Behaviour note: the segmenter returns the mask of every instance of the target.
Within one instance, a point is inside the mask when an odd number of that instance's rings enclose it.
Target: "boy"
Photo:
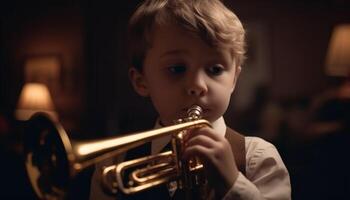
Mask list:
[[[211,122],[213,128],[208,127],[192,130],[186,137],[186,148],[184,152],[184,160],[197,155],[205,163],[205,169],[209,171],[208,179],[217,199],[290,199],[291,191],[288,171],[274,146],[261,139],[254,137],[242,137],[244,141],[243,146],[244,168],[239,170],[237,166],[237,159],[231,148],[232,144],[226,139],[225,135],[230,134],[222,117],[228,106],[238,78],[244,58],[244,30],[239,19],[218,0],[147,0],[136,10],[129,23],[129,41],[131,65],[129,72],[131,81],[136,92],[143,97],[149,97],[159,115],[159,119],[156,126],[166,126],[173,125],[173,121],[187,116],[186,110],[195,104],[203,108],[203,118]],[[158,153],[168,143],[169,139],[163,138],[152,142],[151,153]],[[94,182],[100,170],[96,170],[92,185],[91,199],[102,199],[99,186]],[[172,192],[170,190],[167,198],[173,198]],[[232,133],[239,137],[239,133]]]

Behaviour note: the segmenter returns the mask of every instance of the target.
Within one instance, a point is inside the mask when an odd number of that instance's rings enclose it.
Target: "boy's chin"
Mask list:
[[[221,116],[216,117],[218,116],[204,116],[203,118],[210,122],[211,123],[213,123],[217,121]]]

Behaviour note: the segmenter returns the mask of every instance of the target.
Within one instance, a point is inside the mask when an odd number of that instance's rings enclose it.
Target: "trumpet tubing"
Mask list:
[[[124,162],[106,167],[102,173],[102,184],[110,193],[114,194],[120,191],[126,194],[131,194],[173,181],[178,181],[178,188],[184,188],[191,189],[194,184],[199,184],[202,175],[198,175],[203,168],[201,162],[196,158],[186,161],[181,160],[184,145],[183,136],[188,129],[196,128],[206,126],[212,126],[209,122],[200,118],[201,112],[200,106],[193,106],[188,111],[188,118],[181,119],[174,125],[142,132],[134,133],[123,136],[112,137],[104,140],[96,140],[84,142],[72,142],[61,125],[57,121],[53,121],[48,115],[41,113],[35,114],[29,121],[24,145],[25,157],[25,164],[30,181],[37,195],[42,199],[63,199],[69,182],[79,172],[92,165],[116,156],[138,146],[146,143],[158,138],[171,135],[172,150]],[[126,182],[123,175],[130,169],[135,169],[129,174],[129,178]],[[108,178],[111,174],[114,179],[111,184]]]

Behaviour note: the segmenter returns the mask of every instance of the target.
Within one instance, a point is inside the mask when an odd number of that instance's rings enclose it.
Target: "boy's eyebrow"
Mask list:
[[[186,50],[182,49],[173,49],[175,50],[170,50],[165,52],[160,55],[160,58],[165,57],[170,55],[185,54],[186,54]]]

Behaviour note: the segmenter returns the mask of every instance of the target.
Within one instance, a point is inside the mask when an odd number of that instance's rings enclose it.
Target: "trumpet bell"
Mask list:
[[[62,127],[50,119],[47,115],[41,113],[33,116],[28,122],[28,128],[26,129],[24,146],[25,164],[28,176],[33,188],[40,199],[50,199],[55,198],[62,199],[68,186],[71,174],[69,163],[69,157],[71,154],[71,149],[67,145],[68,140],[67,135]],[[67,141],[62,141],[66,139]]]

